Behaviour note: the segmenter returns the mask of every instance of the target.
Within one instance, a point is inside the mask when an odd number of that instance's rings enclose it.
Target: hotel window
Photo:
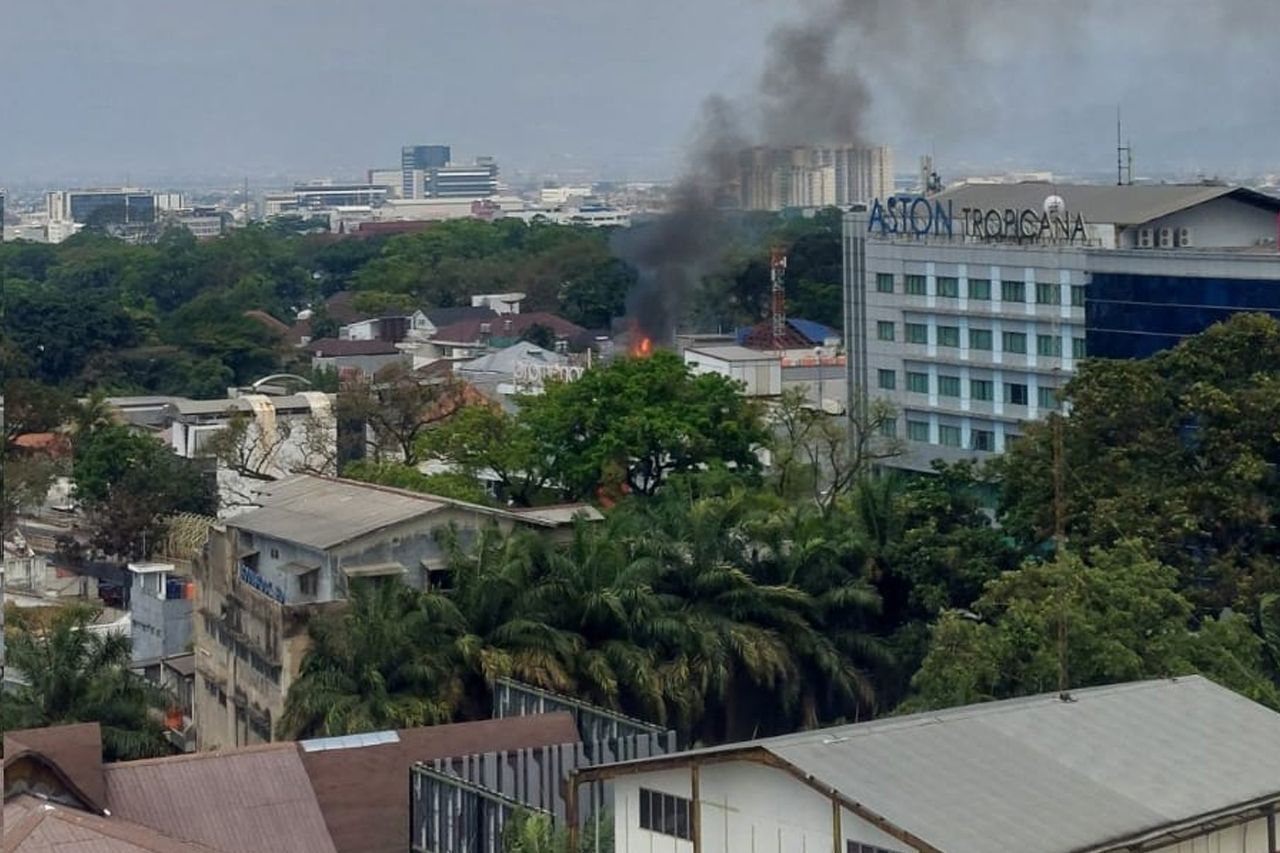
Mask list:
[[[928,327],[926,324],[914,323],[904,323],[904,336],[907,343],[927,345],[928,341]]]
[[[1003,351],[1007,353],[1024,354],[1027,352],[1027,337],[1025,333],[1013,332],[1004,332],[1002,335],[1002,343]]]
[[[995,435],[993,431],[976,429],[971,431],[971,448],[974,450],[992,452],[995,450]]]
[[[971,380],[971,398],[980,401],[991,401],[994,397],[994,383],[989,380],[976,380]]]
[[[938,376],[938,392],[940,396],[951,397],[959,397],[961,384],[959,376],[944,376]]]
[[[885,390],[895,390],[896,386],[896,371],[892,370],[886,370],[882,369],[878,371],[878,384],[880,389]]]
[[[975,300],[990,300],[991,296],[991,283],[989,279],[968,279],[968,298]]]
[[[939,445],[950,447],[961,447],[961,442],[962,434],[959,426],[941,425],[939,428]]]
[[[905,293],[908,295],[915,295],[922,296],[926,295],[926,277],[922,275],[906,275],[904,280],[905,282]]]
[[[960,347],[960,331],[958,326],[938,326],[937,330],[939,346],[952,347]]]
[[[928,443],[930,439],[929,435],[930,431],[929,423],[925,421],[907,420],[907,436],[909,440],[916,442]]]
[[[1086,338],[1072,337],[1072,357],[1076,359],[1081,359],[1085,358],[1087,354],[1086,347]]]
[[[907,372],[906,376],[907,382],[907,390],[914,393],[920,393],[927,394],[929,391],[929,377],[927,373],[913,372]]]
[[[959,298],[959,283],[957,278],[953,277],[940,277],[936,278],[937,292],[938,297],[955,298]]]
[[[1055,388],[1042,386],[1037,389],[1038,405],[1040,409],[1053,410],[1058,408],[1057,394]]]
[[[971,349],[989,351],[993,349],[993,334],[991,330],[985,329],[969,329],[969,345]]]
[[[1001,286],[1002,300],[1006,302],[1017,302],[1021,303],[1026,301],[1025,283],[1018,281],[1002,281]]]
[[[880,425],[880,433],[884,438],[897,438],[897,419],[891,417],[885,419]]]
[[[1059,285],[1051,283],[1037,282],[1035,286],[1036,292],[1036,303],[1044,305],[1055,305],[1060,303],[1060,294]]]
[[[1055,335],[1037,335],[1037,355],[1047,357],[1060,357],[1062,352],[1061,345],[1061,338]]]
[[[876,288],[878,292],[885,293],[894,293],[894,276],[890,273],[878,273],[876,276]]]
[[[1086,298],[1086,288],[1082,285],[1071,285],[1071,305],[1074,307],[1084,307]]]
[[[889,321],[877,321],[877,336],[880,341],[893,341],[895,337],[894,323]]]
[[[691,800],[644,788],[640,788],[640,825],[642,829],[686,840],[692,840],[690,815]]]
[[[1004,398],[1005,403],[1016,405],[1027,405],[1028,399],[1028,385],[1021,383],[1006,383],[1004,386],[1005,393]]]

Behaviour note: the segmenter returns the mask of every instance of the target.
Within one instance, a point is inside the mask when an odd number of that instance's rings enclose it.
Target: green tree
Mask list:
[[[72,722],[97,722],[101,724],[104,759],[111,761],[167,755],[170,751],[164,736],[161,718],[169,703],[169,696],[131,670],[130,641],[120,633],[101,634],[91,628],[98,611],[81,605],[60,608],[48,625],[39,625],[34,613],[10,607],[5,611],[6,666],[21,675],[21,682],[11,692],[7,691],[0,715],[4,730],[41,727]]]
[[[422,461],[422,439],[429,430],[451,418],[464,407],[462,387],[454,381],[426,380],[420,378],[407,364],[395,363],[383,367],[370,379],[363,379],[345,384],[339,396],[339,417],[344,420],[358,420],[368,425],[375,438],[375,458],[382,459],[387,453],[407,465],[413,466]]]
[[[131,559],[146,558],[163,539],[165,516],[185,512],[213,515],[216,511],[217,498],[211,477],[204,474],[192,461],[179,457],[155,438],[123,425],[107,424],[77,437],[72,468],[75,493],[89,523],[94,546],[103,553]]]
[[[346,611],[317,618],[310,627],[311,646],[302,663],[298,678],[287,694],[285,709],[278,723],[278,735],[285,738],[338,735],[392,728],[406,728],[450,721],[459,702],[460,684],[449,666],[435,667],[436,657],[421,654],[419,642],[435,633],[418,604],[418,595],[401,583],[358,582],[353,584]]]
[[[1143,544],[1125,540],[1111,550],[1093,549],[1085,560],[1071,555],[1050,563],[1031,562],[990,582],[970,614],[949,610],[934,627],[928,654],[913,681],[915,694],[908,707],[935,708],[1056,690],[1063,672],[1070,688],[1134,680],[1201,673],[1257,701],[1280,708],[1280,692],[1263,670],[1263,644],[1243,615],[1225,613],[1218,618],[1193,619],[1193,606],[1177,589],[1177,572],[1149,557]]]
[[[1150,543],[1160,561],[1177,569],[1190,598],[1210,612],[1229,605],[1252,612],[1261,593],[1280,590],[1280,478],[1277,474],[1280,444],[1280,321],[1267,316],[1241,314],[1150,358],[1138,361],[1087,360],[1066,391],[1071,413],[1063,419],[1064,507],[1068,537],[1082,547],[1109,547],[1130,536]],[[1048,424],[1031,425],[999,466],[1004,486],[1001,518],[1007,530],[1030,548],[1046,542],[1053,530],[1052,427]]]
[[[520,506],[531,506],[547,497],[554,499],[555,454],[546,437],[538,434],[526,419],[489,405],[468,405],[458,410],[454,416],[423,435],[420,444],[422,458],[440,459],[447,462],[465,476],[476,479],[483,475],[496,478],[500,497]]]
[[[382,462],[360,461],[347,465],[343,472],[345,478],[368,482],[484,505],[491,502],[481,482],[464,472],[448,472],[425,474],[415,467],[393,462]]]
[[[670,475],[710,465],[728,465],[747,475],[758,471],[760,464],[756,452],[766,437],[757,405],[742,396],[734,383],[716,373],[694,375],[675,353],[659,352],[646,359],[621,359],[606,367],[588,371],[572,383],[550,383],[544,394],[524,400],[519,417],[549,449],[548,457],[558,486],[569,495],[588,498],[604,485],[610,465],[620,469],[626,488],[637,494],[653,495]]]

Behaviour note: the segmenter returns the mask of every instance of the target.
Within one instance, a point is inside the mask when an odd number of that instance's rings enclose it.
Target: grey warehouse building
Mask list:
[[[962,184],[927,198],[899,197],[874,203],[870,210],[847,213],[844,221],[845,328],[850,400],[887,399],[899,413],[885,431],[904,441],[906,450],[894,465],[927,471],[932,460],[978,459],[1003,451],[1025,422],[1039,419],[1059,406],[1058,393],[1086,357],[1129,358],[1149,356],[1242,310],[1280,314],[1280,261],[1276,241],[1280,199],[1247,189],[1220,185],[1076,186],[1031,182],[1016,184]]]

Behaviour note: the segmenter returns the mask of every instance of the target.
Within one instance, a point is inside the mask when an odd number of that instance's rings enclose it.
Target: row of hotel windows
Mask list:
[[[1003,383],[1003,403],[1026,406],[1029,400],[1027,383]],[[995,384],[992,380],[980,379],[970,379],[970,398],[979,401],[995,401]],[[961,380],[959,376],[939,375],[937,379],[937,392],[940,397],[961,397]],[[913,393],[930,394],[930,378],[928,373],[906,371],[906,390]],[[1053,409],[1057,407],[1056,389],[1042,386],[1037,388],[1037,406],[1043,409]],[[897,390],[897,374],[895,370],[878,370],[878,385],[881,390]]]
[[[970,438],[968,449],[990,452],[996,451],[996,436],[993,430],[975,428],[970,430]],[[947,447],[960,448],[964,447],[962,430],[960,426],[944,424],[938,424],[938,445]],[[916,420],[908,418],[906,422],[906,437],[909,441],[921,443],[931,443],[929,422]],[[880,431],[883,436],[890,438],[898,438],[897,418],[889,418],[882,422]]]
[[[1061,336],[1038,334],[1036,338],[1036,352],[1038,356],[1060,357],[1062,353],[1062,341]],[[1026,354],[1028,337],[1024,332],[1002,332],[1001,351],[1005,353]],[[989,329],[969,328],[968,333],[968,347],[975,350],[992,351],[994,342],[993,331]],[[904,322],[904,342],[911,344],[929,345],[929,325],[922,323]],[[959,348],[961,341],[961,330],[959,326],[938,325],[937,330],[937,346]],[[896,324],[892,321],[877,321],[877,337],[879,341],[893,342],[896,338]],[[1078,359],[1086,357],[1086,338],[1072,337],[1072,357]]]
[[[1062,289],[1065,285],[1037,281],[1034,292],[1036,304],[1051,305],[1061,305]],[[1005,302],[1025,303],[1027,299],[1027,287],[1024,281],[1000,281],[1001,300]],[[990,279],[968,278],[966,292],[968,299],[986,301],[992,298],[992,283]],[[955,277],[935,277],[936,296],[944,298],[960,298],[960,280]],[[927,277],[923,275],[904,275],[904,293],[908,295],[927,296]],[[876,277],[876,290],[882,293],[895,293],[895,276],[890,273],[878,273]],[[1085,303],[1085,285],[1070,285],[1070,304],[1075,307],[1083,307]]]

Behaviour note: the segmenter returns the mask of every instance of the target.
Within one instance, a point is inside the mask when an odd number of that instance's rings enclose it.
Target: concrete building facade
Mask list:
[[[584,505],[533,510],[500,510],[364,483],[301,475],[274,482],[262,491],[259,508],[232,518],[214,532],[195,572],[198,592],[194,636],[196,656],[195,714],[200,750],[270,742],[309,643],[307,621],[344,605],[353,580],[399,577],[416,588],[426,587],[434,573],[447,571],[446,551],[437,534],[453,527],[463,545],[491,524],[504,531],[522,525],[555,536],[567,535],[579,513],[595,519],[600,515]]]
[[[895,405],[900,417],[885,428],[908,448],[896,464],[925,471],[936,457],[951,461],[1002,452],[1024,424],[1059,408],[1059,393],[1085,357],[1145,357],[1240,311],[1261,310],[1280,314],[1280,259],[1274,245],[1278,199],[1224,187],[1060,187],[1037,184],[972,186],[905,203],[916,206],[914,222],[896,202],[845,215],[845,321],[849,400],[883,398]],[[1044,206],[1055,199],[1066,206],[1050,215]]]

